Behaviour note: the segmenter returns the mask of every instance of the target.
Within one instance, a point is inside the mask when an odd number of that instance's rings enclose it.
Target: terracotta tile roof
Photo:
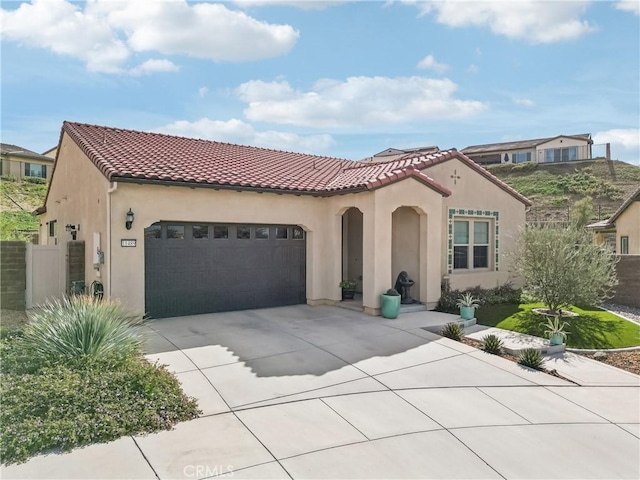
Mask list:
[[[412,176],[445,195],[450,195],[449,191],[430,178],[418,172],[391,172],[399,167],[394,163],[368,164],[369,169],[359,171],[356,175],[347,173],[357,162],[336,158],[288,152],[182,137],[68,122],[64,122],[63,129],[80,147],[91,160],[110,181],[130,180],[187,183],[205,185],[322,194],[332,194],[377,188],[389,182]]]
[[[420,152],[384,161],[358,162],[344,159],[288,152],[168,135],[69,122],[64,122],[63,129],[78,145],[109,181],[125,181],[171,183],[291,193],[305,193],[317,195],[332,195],[350,192],[372,190],[408,178],[416,179],[444,196],[449,196],[451,192],[424,173],[420,171],[453,158],[458,159],[527,205],[531,202],[464,155],[454,149],[432,153]]]

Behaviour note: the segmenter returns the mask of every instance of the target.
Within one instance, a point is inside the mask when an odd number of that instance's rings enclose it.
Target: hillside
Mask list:
[[[37,231],[39,228],[39,217],[32,215],[32,212],[37,208],[43,205],[47,189],[47,185],[42,179],[34,178],[23,181],[19,181],[12,177],[7,176],[3,176],[0,185],[0,238],[3,240],[13,240],[21,237],[20,232],[16,238],[14,232]]]
[[[592,198],[595,211],[594,221],[607,218],[618,208],[624,199],[640,186],[640,167],[615,160],[608,162],[604,160],[582,162],[549,164],[527,163],[486,166],[489,171],[527,197],[534,203],[528,215],[528,221],[543,222],[566,222],[575,202],[585,197]]]

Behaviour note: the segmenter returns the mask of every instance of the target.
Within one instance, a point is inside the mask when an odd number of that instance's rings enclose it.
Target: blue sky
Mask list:
[[[63,0],[34,0],[30,2],[2,2],[2,141],[42,152],[56,145],[63,120],[176,134],[249,145],[359,159],[386,149],[436,145],[443,149],[476,144],[590,132],[596,143],[612,142],[612,157],[640,165],[640,1],[532,1],[476,2],[444,1],[335,2],[284,1],[188,2],[181,0],[138,0],[74,2]]]

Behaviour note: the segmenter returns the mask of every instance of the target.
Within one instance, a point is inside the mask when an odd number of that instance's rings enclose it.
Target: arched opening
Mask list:
[[[407,271],[409,278],[415,282],[410,291],[412,299],[420,302],[420,216],[413,207],[403,206],[394,211],[392,215],[392,275],[391,284],[395,285],[396,280],[401,271]]]
[[[356,299],[361,301],[363,274],[363,214],[357,207],[350,207],[342,214],[342,280],[356,280]]]

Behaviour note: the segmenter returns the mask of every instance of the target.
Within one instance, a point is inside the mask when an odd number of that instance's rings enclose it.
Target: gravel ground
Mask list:
[[[602,308],[625,317],[638,323],[640,323],[640,309],[631,307],[612,304],[603,304]]]
[[[640,350],[633,350],[635,351],[613,352],[599,352],[595,354],[581,354],[586,357],[591,358],[638,375],[640,375]]]

